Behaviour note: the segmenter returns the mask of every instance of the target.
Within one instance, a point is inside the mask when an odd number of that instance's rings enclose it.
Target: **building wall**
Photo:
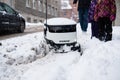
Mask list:
[[[15,0],[15,9],[22,14],[25,18],[27,22],[37,22],[41,20],[41,16],[43,19],[45,17],[44,14],[45,13],[39,12],[37,8],[35,9],[33,9],[32,0],[31,1],[31,6],[29,7],[26,6],[26,1],[22,0]],[[36,20],[38,21],[35,21]]]
[[[45,20],[46,16],[46,0],[0,0],[2,2],[4,2],[8,4],[21,14],[25,19],[27,22],[43,22]],[[59,14],[58,14],[60,10],[59,11],[60,7],[59,9],[60,5],[59,4],[60,0],[47,0],[48,5],[47,6],[49,12],[48,13],[48,17],[47,15],[48,18],[55,17],[59,16]],[[27,1],[29,1],[29,4],[27,4]],[[39,4],[40,3],[42,4]]]
[[[25,15],[26,21],[31,22],[37,22],[42,21],[43,22],[46,16],[46,0],[43,1],[44,0],[35,0],[36,2],[36,4],[34,8],[33,0],[30,0],[30,6],[28,6],[26,5],[26,1],[22,0],[15,0],[15,8],[22,14],[23,14],[24,17]],[[57,0],[47,0],[48,1],[47,4],[48,2],[47,6],[48,4],[47,9],[49,5],[50,6],[50,10],[49,10],[47,18],[48,17],[49,18],[58,16],[57,12],[58,13],[57,11],[59,6],[57,6],[58,2]],[[40,1],[42,4],[41,5],[42,9],[41,7],[42,10],[40,11],[39,9],[40,7],[38,3]],[[56,13],[55,11],[56,9]]]
[[[61,16],[62,17],[71,19],[71,13],[72,15],[71,11],[72,13],[72,9],[64,9],[62,10],[61,11],[60,17]]]

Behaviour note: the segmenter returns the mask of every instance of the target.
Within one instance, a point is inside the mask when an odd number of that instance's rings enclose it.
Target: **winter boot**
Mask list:
[[[109,33],[106,35],[105,42],[113,40],[112,39],[112,33]]]
[[[99,39],[100,41],[104,41],[105,37],[104,36],[100,36]]]
[[[104,41],[105,39],[105,35],[104,34],[100,35],[102,34],[98,34],[98,38],[100,41]]]

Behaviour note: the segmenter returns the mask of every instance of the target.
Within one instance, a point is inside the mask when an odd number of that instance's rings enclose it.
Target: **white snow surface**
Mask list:
[[[21,36],[0,41],[1,45],[0,46],[0,80],[120,80],[120,27],[113,27],[113,40],[108,42],[102,42],[95,38],[91,39],[91,29],[90,25],[89,25],[87,33],[82,33],[79,24],[77,26],[77,35],[78,41],[81,45],[83,51],[83,55],[81,57],[79,52],[58,53],[49,52],[46,56],[43,55],[44,49],[42,48],[43,38],[43,32],[40,32],[23,36]]]

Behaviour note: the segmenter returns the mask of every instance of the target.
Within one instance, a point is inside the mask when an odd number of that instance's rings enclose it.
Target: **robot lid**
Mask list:
[[[47,19],[47,25],[55,25],[53,26],[58,25],[75,25],[77,23],[75,21],[67,18],[49,18],[51,19]],[[46,24],[46,20],[45,19],[44,24]]]

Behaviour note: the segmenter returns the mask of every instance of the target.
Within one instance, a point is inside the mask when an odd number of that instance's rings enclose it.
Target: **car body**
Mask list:
[[[22,33],[23,31],[24,33],[25,27],[25,19],[16,11],[8,5],[5,3],[0,2],[0,31],[6,30],[17,31]]]

